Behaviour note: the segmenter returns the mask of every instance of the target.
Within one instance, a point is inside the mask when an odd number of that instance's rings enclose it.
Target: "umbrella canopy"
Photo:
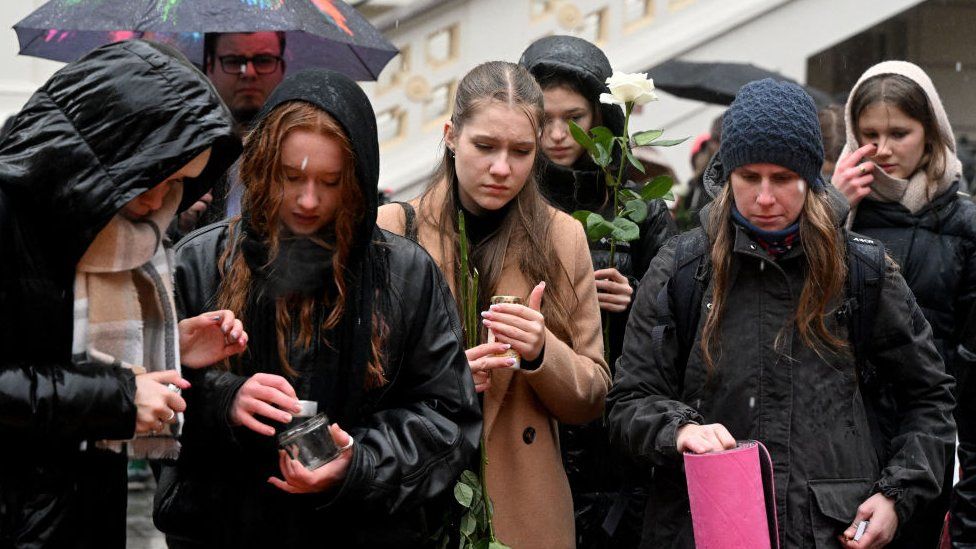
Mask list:
[[[740,88],[749,82],[766,78],[782,81],[797,82],[778,73],[751,64],[722,62],[696,62],[671,60],[651,69],[647,75],[653,79],[655,87],[676,96],[721,105],[730,105]],[[820,108],[835,102],[828,93],[810,86],[803,86]]]
[[[51,0],[14,25],[19,41],[21,54],[67,62],[73,61],[97,46],[128,38],[139,37],[172,44],[200,66],[203,61],[203,34],[212,32],[286,31],[287,46],[284,56],[290,71],[314,67],[334,69],[356,80],[375,80],[386,63],[399,52],[357,11],[340,0]]]

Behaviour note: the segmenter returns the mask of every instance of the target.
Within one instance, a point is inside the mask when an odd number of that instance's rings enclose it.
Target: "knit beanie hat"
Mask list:
[[[824,158],[822,139],[817,110],[814,101],[799,85],[789,82],[780,82],[768,78],[746,84],[738,92],[733,102],[723,117],[721,146],[718,154],[723,170],[723,178],[726,182],[733,170],[741,166],[756,163],[770,163],[790,169],[802,177],[813,190],[822,191],[825,186],[820,174]]]

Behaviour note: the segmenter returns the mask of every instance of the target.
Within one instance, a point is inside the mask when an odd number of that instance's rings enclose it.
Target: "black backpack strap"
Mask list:
[[[877,388],[879,382],[877,369],[866,359],[872,335],[872,329],[879,305],[886,265],[884,245],[879,241],[853,233],[846,233],[847,248],[848,280],[847,318],[850,340],[853,347],[859,378],[863,389]]]
[[[415,243],[418,242],[418,231],[416,221],[416,212],[413,206],[406,202],[394,202],[397,204],[403,209],[405,216],[404,236]]]
[[[700,318],[702,300],[711,275],[711,264],[708,252],[708,239],[703,230],[698,230],[680,236],[677,241],[675,256],[675,274],[669,282],[667,290],[673,305],[673,320],[679,344],[679,363],[683,367],[686,363],[695,339]]]

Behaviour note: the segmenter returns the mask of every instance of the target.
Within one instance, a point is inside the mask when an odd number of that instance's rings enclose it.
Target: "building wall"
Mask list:
[[[46,0],[17,0],[0,3],[0,40],[0,114],[0,122],[8,116],[19,111],[35,89],[49,78],[63,63],[54,62],[16,55],[19,48],[16,35],[12,26],[42,4]]]
[[[457,80],[476,63],[494,59],[516,61],[527,44],[548,34],[574,34],[593,40],[606,51],[615,69],[630,72],[644,71],[670,58],[751,62],[805,83],[809,72],[816,85],[835,78],[836,67],[846,66],[866,44],[879,24],[895,17],[887,26],[905,31],[901,52],[930,70],[958,130],[976,134],[976,115],[971,83],[976,54],[969,29],[976,7],[970,0],[930,0],[912,11],[919,0],[574,0],[445,0],[416,15],[397,21],[386,29],[387,36],[405,52],[385,70],[380,83],[363,83],[377,110],[382,134],[381,186],[395,191],[397,198],[413,197],[422,189],[441,152],[441,136]],[[14,31],[0,32],[0,117],[17,111],[37,86],[47,79],[61,64],[16,55],[17,43]],[[723,108],[660,94],[661,100],[647,105],[632,120],[633,129],[665,128],[669,137],[694,136],[708,129]],[[9,28],[44,0],[20,0],[0,3],[0,20]],[[683,180],[690,176],[690,142],[661,151]],[[454,43],[445,56],[439,55],[446,38],[451,37]]]

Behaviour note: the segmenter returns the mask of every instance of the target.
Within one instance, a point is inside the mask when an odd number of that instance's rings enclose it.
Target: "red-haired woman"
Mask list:
[[[205,371],[186,396],[197,408],[187,419],[184,450],[175,472],[161,487],[156,522],[176,546],[237,546],[288,547],[327,543],[332,546],[417,546],[441,520],[439,516],[425,516],[423,504],[448,490],[477,447],[480,419],[449,292],[435,263],[417,245],[375,228],[378,148],[374,114],[366,96],[351,80],[330,71],[307,71],[288,78],[269,99],[246,141],[240,175],[246,186],[242,217],[201,229],[184,240],[178,250],[177,286],[183,311],[189,315],[213,302],[236,312],[250,329],[249,353],[224,368]],[[331,420],[334,442],[349,449],[324,466],[310,471],[277,449],[274,434],[298,413],[298,399],[315,401]]]

